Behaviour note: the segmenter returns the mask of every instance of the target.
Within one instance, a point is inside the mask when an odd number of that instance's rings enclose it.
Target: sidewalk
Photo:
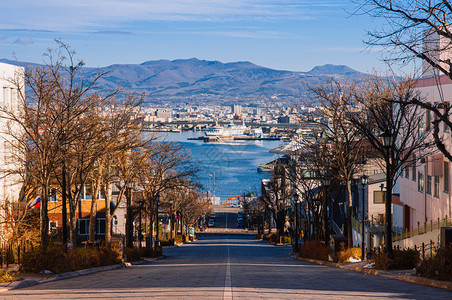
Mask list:
[[[113,265],[99,267],[87,269],[64,273],[58,274],[29,273],[18,273],[18,277],[22,278],[22,280],[11,282],[0,283],[0,293],[14,289],[23,288],[40,284],[44,283],[76,277],[95,273],[105,271],[122,268],[131,267],[134,265],[137,265],[155,261],[159,259],[164,258],[164,255],[156,258],[146,258],[142,260],[133,262],[129,262]],[[10,271],[17,271],[17,264],[7,269]]]
[[[452,282],[442,281],[415,276],[415,269],[405,270],[390,270],[384,271],[365,267],[369,262],[362,262],[341,264],[332,262],[299,257],[292,254],[291,256],[295,259],[317,264],[329,266],[372,275],[409,282],[426,286],[445,289],[452,291]]]

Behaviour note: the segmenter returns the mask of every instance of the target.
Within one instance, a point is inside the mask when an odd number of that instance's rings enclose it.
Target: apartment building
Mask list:
[[[414,157],[416,163],[406,166],[400,180],[400,188],[401,200],[404,204],[404,228],[417,227],[418,223],[422,225],[429,222],[443,219],[452,215],[451,190],[451,168],[450,163],[439,150],[433,149],[426,154],[418,153],[418,157]],[[431,76],[422,78],[417,82],[416,87],[425,101],[439,108],[449,106],[452,99],[452,80],[444,76],[435,76]],[[420,116],[424,121],[418,131],[418,134],[424,134],[424,132],[429,130],[434,117],[430,111],[424,110]],[[439,134],[448,151],[452,152],[451,129],[446,126],[441,126]]]

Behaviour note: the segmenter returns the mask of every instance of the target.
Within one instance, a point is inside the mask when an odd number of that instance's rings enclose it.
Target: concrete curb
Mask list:
[[[95,273],[117,269],[131,267],[135,265],[145,264],[143,263],[151,262],[165,258],[166,256],[162,255],[162,256],[155,258],[144,259],[139,261],[131,262],[127,262],[119,264],[99,267],[87,269],[64,273],[58,274],[53,278],[40,281],[36,280],[24,280],[12,282],[7,286],[0,288],[0,293],[15,289],[19,289],[50,282],[72,278],[86,275]]]
[[[418,284],[426,286],[444,289],[452,291],[452,282],[441,281],[432,279],[426,278],[410,275],[393,275],[393,276],[382,273],[380,270],[364,268],[360,267],[353,268],[349,268],[345,265],[337,263],[306,258],[302,258],[297,256],[291,255],[295,259],[308,262],[327,266],[332,267],[341,268],[341,269],[353,271],[382,277],[392,279]]]

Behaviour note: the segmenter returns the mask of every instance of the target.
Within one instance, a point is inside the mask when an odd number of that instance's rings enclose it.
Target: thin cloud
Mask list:
[[[43,33],[53,33],[57,31],[48,30],[34,29],[33,29],[15,28],[0,28],[0,31],[5,32],[26,32]]]
[[[295,19],[300,20],[315,19],[321,15],[337,13],[347,1],[335,1],[331,0],[317,1],[296,0],[292,1],[264,0],[167,0],[88,0],[68,1],[42,0],[38,2],[34,0],[17,0],[7,4],[0,14],[0,27],[7,27],[17,23],[20,15],[20,24],[25,28],[33,28],[37,26],[50,32],[55,29],[76,31],[89,28],[110,27],[124,22],[143,21],[197,21],[209,22],[248,21],[253,19],[261,21],[269,21]]]
[[[124,31],[116,30],[117,31],[111,30],[107,30],[103,31],[95,31],[94,34],[98,34],[115,35],[131,35],[132,33],[128,31]]]
[[[21,37],[17,39],[13,42],[13,44],[22,45],[28,45],[33,44],[33,39],[28,37]]]
[[[195,34],[220,36],[224,37],[241,38],[267,39],[292,39],[296,38],[297,39],[302,37],[295,34],[283,33],[275,31],[260,31],[262,30],[254,31],[242,31],[238,30],[236,31],[196,31],[184,32],[186,33]]]

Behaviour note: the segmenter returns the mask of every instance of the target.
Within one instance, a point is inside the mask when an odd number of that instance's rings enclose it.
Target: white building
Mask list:
[[[24,69],[13,65],[0,63],[0,174],[0,217],[5,217],[4,211],[5,207],[5,203],[17,201],[19,197],[21,186],[20,176],[16,174],[12,176],[11,172],[18,169],[20,151],[17,150],[17,137],[20,131],[19,126],[8,120],[8,114],[13,113],[17,116],[20,109],[19,88],[23,94],[24,90]],[[0,239],[4,238],[5,233],[2,227]]]

